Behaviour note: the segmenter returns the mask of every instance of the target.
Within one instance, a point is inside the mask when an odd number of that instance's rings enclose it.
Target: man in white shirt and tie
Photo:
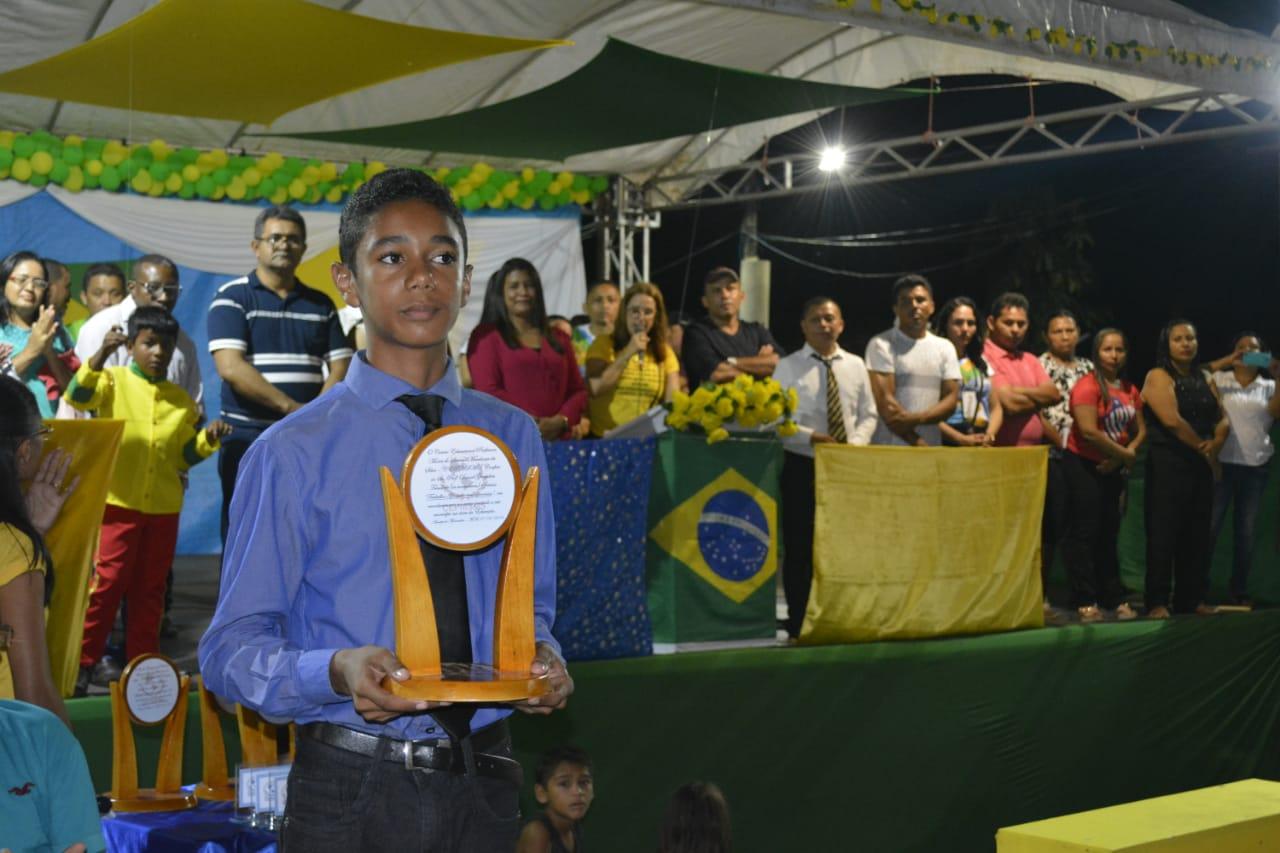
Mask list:
[[[824,296],[808,300],[802,308],[801,328],[806,342],[802,349],[780,360],[773,377],[784,387],[797,389],[799,404],[794,416],[799,431],[784,440],[785,456],[781,482],[781,504],[784,552],[783,573],[784,590],[788,606],[787,633],[792,639],[799,636],[811,587],[815,500],[814,444],[825,443],[869,444],[877,424],[876,408],[868,374],[863,359],[839,347],[839,338],[845,328],[841,310],[836,301]]]

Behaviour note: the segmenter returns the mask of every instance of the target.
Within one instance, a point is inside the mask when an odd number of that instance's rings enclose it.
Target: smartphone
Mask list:
[[[1242,359],[1243,364],[1247,366],[1266,369],[1270,366],[1272,359],[1271,353],[1254,351],[1244,352]]]

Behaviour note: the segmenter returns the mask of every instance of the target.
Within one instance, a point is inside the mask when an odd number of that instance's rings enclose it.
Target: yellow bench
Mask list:
[[[1280,783],[1253,779],[998,829],[996,837],[998,853],[1181,853],[1222,853],[1280,851]]]

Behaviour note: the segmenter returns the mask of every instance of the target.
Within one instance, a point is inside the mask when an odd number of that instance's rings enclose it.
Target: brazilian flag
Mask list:
[[[779,565],[780,537],[777,499],[782,457],[781,444],[771,438],[732,438],[710,445],[700,436],[669,432],[658,439],[649,503],[649,533],[647,549],[648,597],[655,645],[674,645],[705,642],[769,639],[775,636],[776,612],[775,576]]]

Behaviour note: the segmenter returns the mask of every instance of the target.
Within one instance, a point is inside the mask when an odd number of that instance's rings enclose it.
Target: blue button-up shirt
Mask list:
[[[371,366],[360,353],[342,384],[270,428],[250,447],[241,464],[231,509],[219,599],[213,619],[199,646],[199,666],[209,690],[277,720],[325,721],[402,739],[443,737],[429,713],[405,715],[384,724],[369,724],[355,712],[350,697],[334,693],[329,678],[329,662],[336,650],[372,644],[394,649],[394,616],[388,539],[379,474],[382,465],[398,475],[409,452],[425,431],[422,421],[395,398],[422,390]],[[508,444],[525,473],[531,465],[543,470],[539,494],[534,588],[535,639],[560,650],[550,632],[555,608],[555,533],[544,449],[537,428],[527,414],[486,394],[462,389],[451,363],[444,377],[428,391],[444,398],[442,425],[465,424],[487,429]],[[492,663],[494,611],[502,550],[502,541],[464,557],[474,661]],[[484,707],[473,717],[472,728],[481,728],[510,713],[510,708]]]

